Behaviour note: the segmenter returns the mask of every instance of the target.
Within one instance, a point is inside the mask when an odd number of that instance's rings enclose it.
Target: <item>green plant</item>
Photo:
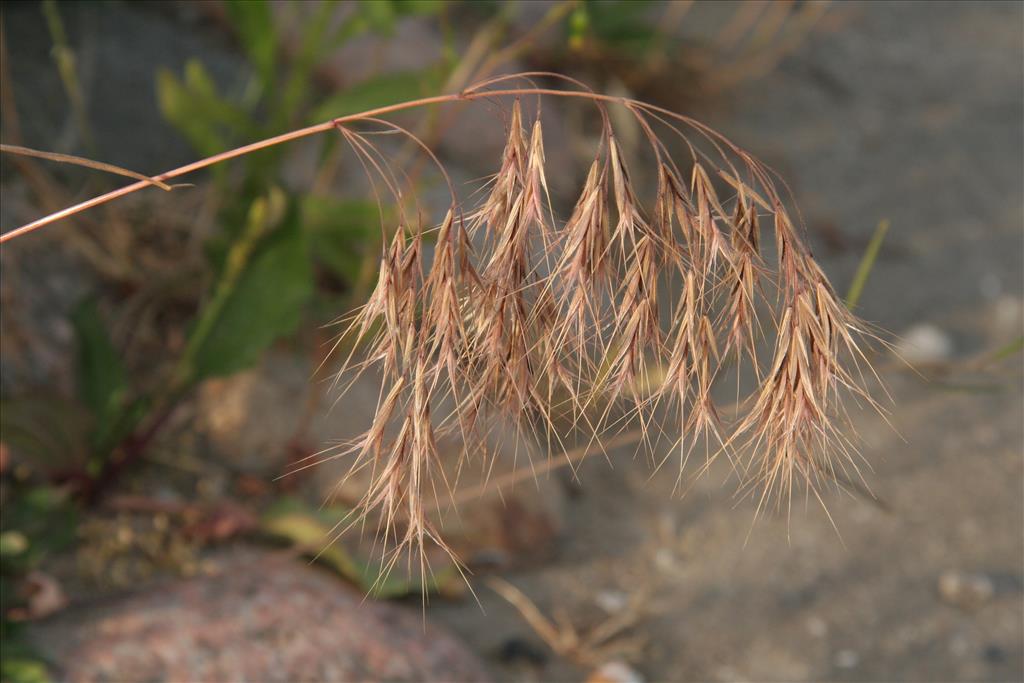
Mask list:
[[[4,477],[0,485],[0,501],[3,511],[0,521],[0,661],[0,679],[14,683],[41,683],[50,679],[45,662],[24,638],[22,631],[22,621],[37,615],[32,614],[31,599],[23,594],[24,580],[47,556],[68,546],[73,541],[75,511],[64,491],[30,480]]]
[[[78,397],[68,404],[91,419],[87,453],[75,478],[86,498],[93,499],[129,464],[141,455],[180,399],[206,378],[229,375],[253,364],[270,344],[294,331],[316,295],[315,272],[323,268],[346,283],[354,283],[375,251],[380,215],[376,202],[292,192],[283,188],[280,150],[269,149],[248,158],[242,176],[216,175],[219,229],[206,246],[213,279],[193,322],[183,352],[164,381],[140,383],[158,388],[146,391],[130,379],[94,304],[83,305],[72,317],[78,346]],[[423,70],[373,79],[323,98],[313,86],[312,73],[329,52],[366,31],[389,33],[399,18],[410,13],[437,13],[444,3],[383,0],[358,4],[345,22],[332,32],[327,30],[334,3],[320,2],[301,25],[298,54],[289,55],[268,3],[260,1],[228,2],[225,6],[253,73],[241,99],[223,96],[200,61],[188,62],[182,79],[165,70],[156,75],[157,98],[164,116],[200,154],[213,154],[254,136],[265,136],[302,122],[311,112],[358,110],[391,101],[405,93],[436,87],[445,65],[429,63]],[[73,103],[81,99],[72,52],[65,38],[57,6],[50,2],[43,7],[54,38],[61,77]],[[45,153],[5,144],[5,152],[79,164],[106,171],[142,177],[124,169],[71,156]],[[76,114],[85,131],[85,116]],[[337,151],[329,144],[325,156]]]
[[[244,140],[267,137],[303,123],[308,117],[316,120],[383,105],[412,93],[429,95],[440,86],[447,67],[443,62],[429,63],[419,70],[374,77],[323,97],[314,85],[313,74],[325,57],[350,40],[368,31],[384,34],[392,33],[396,20],[407,14],[436,14],[444,3],[385,0],[354,4],[352,13],[336,29],[328,29],[336,3],[324,2],[308,5],[308,16],[299,22],[297,48],[291,55],[267,1],[234,1],[224,5],[252,72],[240,98],[225,96],[201,62],[194,59],[187,63],[182,78],[164,69],[157,74],[157,98],[165,119],[173,124],[199,155],[211,155],[236,146]],[[287,190],[281,172],[281,149],[269,148],[247,158],[242,176],[230,179],[221,172],[215,177],[219,196],[225,198],[218,211],[221,230],[208,247],[216,267],[237,240],[248,239],[243,234],[253,203],[273,192],[282,195],[289,206],[288,222],[301,226],[301,240],[312,266],[324,267],[349,285],[358,278],[361,258],[373,253],[372,245],[378,234],[377,205],[361,198],[344,199],[305,190],[297,193]],[[327,144],[320,155],[326,169],[332,165],[327,158],[337,153],[336,144]],[[324,185],[319,180],[313,183],[314,188]]]

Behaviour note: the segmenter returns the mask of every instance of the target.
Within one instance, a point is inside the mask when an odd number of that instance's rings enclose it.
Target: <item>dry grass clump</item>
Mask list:
[[[600,144],[568,218],[557,219],[550,200],[541,120],[525,121],[519,94],[550,93],[530,88],[496,93],[514,96],[507,119],[507,140],[500,164],[478,203],[468,207],[454,198],[439,226],[401,223],[382,255],[377,286],[368,303],[349,317],[343,338],[356,339],[364,354],[345,362],[341,375],[354,376],[371,368],[383,379],[376,419],[363,436],[321,457],[352,457],[352,473],[368,468],[371,482],[359,512],[379,518],[388,537],[423,554],[425,539],[444,545],[425,513],[425,501],[452,495],[454,486],[437,459],[437,439],[451,433],[466,445],[459,464],[476,456],[494,419],[511,422],[522,437],[550,443],[571,433],[595,443],[637,421],[646,446],[671,432],[681,471],[697,443],[704,443],[704,469],[721,453],[729,457],[745,488],[761,484],[761,503],[774,491],[787,500],[796,484],[832,479],[836,468],[857,468],[853,445],[844,430],[843,394],[854,395],[874,407],[857,366],[866,361],[858,343],[869,331],[842,304],[803,242],[765,166],[701,124],[639,102],[622,101],[644,133],[654,162],[652,202],[644,207],[605,108],[607,98],[587,94],[601,112]],[[725,414],[711,394],[716,378],[733,365],[750,369],[757,387]],[[379,179],[393,187],[394,174],[361,134],[343,125],[340,129]],[[761,225],[773,224],[777,261],[769,264],[762,250]],[[683,140],[688,156],[685,172],[670,155],[668,144],[673,137]],[[770,366],[757,357],[758,340],[775,336]],[[436,242],[432,263],[424,264],[424,240]],[[728,196],[717,191],[711,175],[721,177]],[[679,421],[666,428],[666,407]]]
[[[458,473],[441,467],[438,439],[451,436],[465,445],[458,464],[491,459],[483,445],[496,420],[510,422],[521,437],[548,444],[568,438],[597,445],[638,423],[642,442],[659,468],[675,454],[681,471],[698,444],[703,444],[703,470],[724,453],[741,481],[741,492],[760,491],[758,510],[773,492],[786,501],[801,482],[809,490],[858,465],[842,401],[850,396],[878,409],[865,389],[863,342],[871,333],[841,302],[804,243],[768,168],[700,122],[639,101],[601,95],[556,74],[522,74],[493,79],[456,94],[415,100],[339,118],[211,157],[58,212],[0,237],[0,242],[109,200],[231,158],[313,134],[337,131],[360,159],[374,185],[392,195],[399,209],[397,224],[385,230],[377,283],[367,302],[346,319],[338,343],[353,342],[337,380],[342,390],[366,371],[382,380],[375,420],[362,435],[300,465],[309,466],[328,458],[350,458],[350,473],[367,472],[370,483],[350,525],[372,517],[394,550],[413,549],[424,560],[427,543],[445,546],[427,516],[427,504],[453,494]],[[408,108],[482,100],[507,103],[507,141],[497,170],[473,204],[460,201],[441,163],[418,137],[379,117]],[[581,98],[599,110],[599,144],[568,218],[558,219],[551,202],[539,103],[532,121],[524,114],[524,98]],[[381,132],[407,136],[429,156],[448,183],[452,200],[440,224],[432,225],[403,199],[404,178],[371,137]],[[624,106],[642,133],[650,163],[645,187],[637,187],[605,107]],[[755,386],[730,407],[716,404],[712,387],[726,371],[749,377]],[[504,82],[533,77],[563,78],[571,88],[497,87]],[[762,227],[772,225],[775,259],[765,253]],[[672,446],[659,462],[653,452],[666,434]],[[770,360],[757,355],[761,340],[774,345]]]

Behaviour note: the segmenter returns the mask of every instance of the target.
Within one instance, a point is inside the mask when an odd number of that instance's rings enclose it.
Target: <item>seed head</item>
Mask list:
[[[455,200],[437,227],[412,231],[400,227],[382,254],[376,288],[350,324],[366,350],[364,360],[342,369],[377,367],[383,382],[379,411],[369,430],[345,449],[354,470],[370,468],[371,482],[359,510],[377,516],[385,533],[422,553],[426,542],[442,544],[426,513],[426,500],[455,489],[438,454],[438,434],[456,434],[465,446],[458,462],[473,459],[495,419],[507,421],[525,438],[550,441],[573,433],[597,441],[633,419],[641,425],[647,447],[654,430],[673,433],[682,470],[697,443],[705,443],[705,470],[720,453],[729,458],[744,487],[762,486],[762,503],[770,493],[788,497],[797,485],[815,486],[854,461],[855,451],[842,402],[850,393],[875,409],[859,369],[867,361],[862,346],[871,334],[841,303],[803,242],[764,166],[702,125],[638,103],[627,105],[651,144],[653,200],[646,208],[606,115],[598,148],[567,219],[560,221],[552,209],[539,115],[526,132],[519,99],[512,103],[504,152],[488,191],[478,206],[465,207]],[[715,402],[716,381],[726,369],[751,370],[756,387],[730,411]],[[653,128],[663,125],[685,142],[692,158],[685,176]],[[776,264],[764,259],[761,226],[772,221]],[[764,342],[772,347],[770,365],[759,368],[757,348]],[[435,242],[432,262],[424,273],[423,243],[428,237]],[[689,142],[687,132],[709,144],[713,155]],[[677,417],[669,430],[665,415]]]

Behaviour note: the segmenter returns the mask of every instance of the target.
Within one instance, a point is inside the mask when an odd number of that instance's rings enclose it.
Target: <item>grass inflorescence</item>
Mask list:
[[[382,381],[375,418],[362,435],[300,464],[302,468],[329,458],[348,458],[350,476],[361,472],[369,482],[352,523],[373,518],[394,552],[409,548],[423,560],[428,544],[445,545],[427,513],[436,500],[454,495],[458,471],[441,462],[442,441],[462,443],[459,464],[494,457],[483,445],[496,421],[512,425],[518,436],[541,443],[599,443],[636,424],[656,468],[677,460],[680,473],[698,446],[703,454],[702,471],[723,454],[741,480],[740,491],[758,491],[758,510],[774,494],[787,501],[799,484],[812,491],[847,468],[858,472],[858,457],[843,400],[851,397],[874,408],[862,369],[870,371],[863,345],[874,336],[844,305],[805,244],[799,220],[792,219],[773,171],[698,121],[642,102],[597,94],[572,81],[566,89],[503,86],[512,80],[556,75],[527,74],[493,79],[458,93],[402,103],[329,121],[200,161],[61,211],[2,237],[9,238],[102,202],[230,158],[309,135],[336,132],[349,145],[376,186],[385,188],[399,207],[396,223],[385,230],[376,285],[365,304],[343,319],[339,343],[351,346],[337,377],[342,392],[363,372]],[[437,157],[411,133],[381,117],[406,108],[479,100],[505,103],[506,143],[495,173],[471,202],[460,199]],[[599,112],[599,136],[577,197],[564,218],[554,210],[539,103],[528,116],[522,102],[569,96],[591,102]],[[402,174],[372,140],[381,131],[412,138],[435,163],[451,188],[451,201],[439,223],[405,207]],[[606,108],[623,106],[641,133],[650,167],[635,176]],[[712,388],[725,373],[744,374],[749,388],[728,408],[717,402]],[[667,434],[672,447],[657,455],[654,450]]]

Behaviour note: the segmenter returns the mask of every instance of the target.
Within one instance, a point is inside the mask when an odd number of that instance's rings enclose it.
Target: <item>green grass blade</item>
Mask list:
[[[989,357],[985,359],[985,365],[997,362],[1009,357],[1023,350],[1024,350],[1024,335],[1004,346],[992,353]]]
[[[869,275],[877,258],[881,245],[890,226],[890,221],[884,218],[879,223],[866,249],[846,296],[846,303],[848,308],[853,309],[858,303]]]

